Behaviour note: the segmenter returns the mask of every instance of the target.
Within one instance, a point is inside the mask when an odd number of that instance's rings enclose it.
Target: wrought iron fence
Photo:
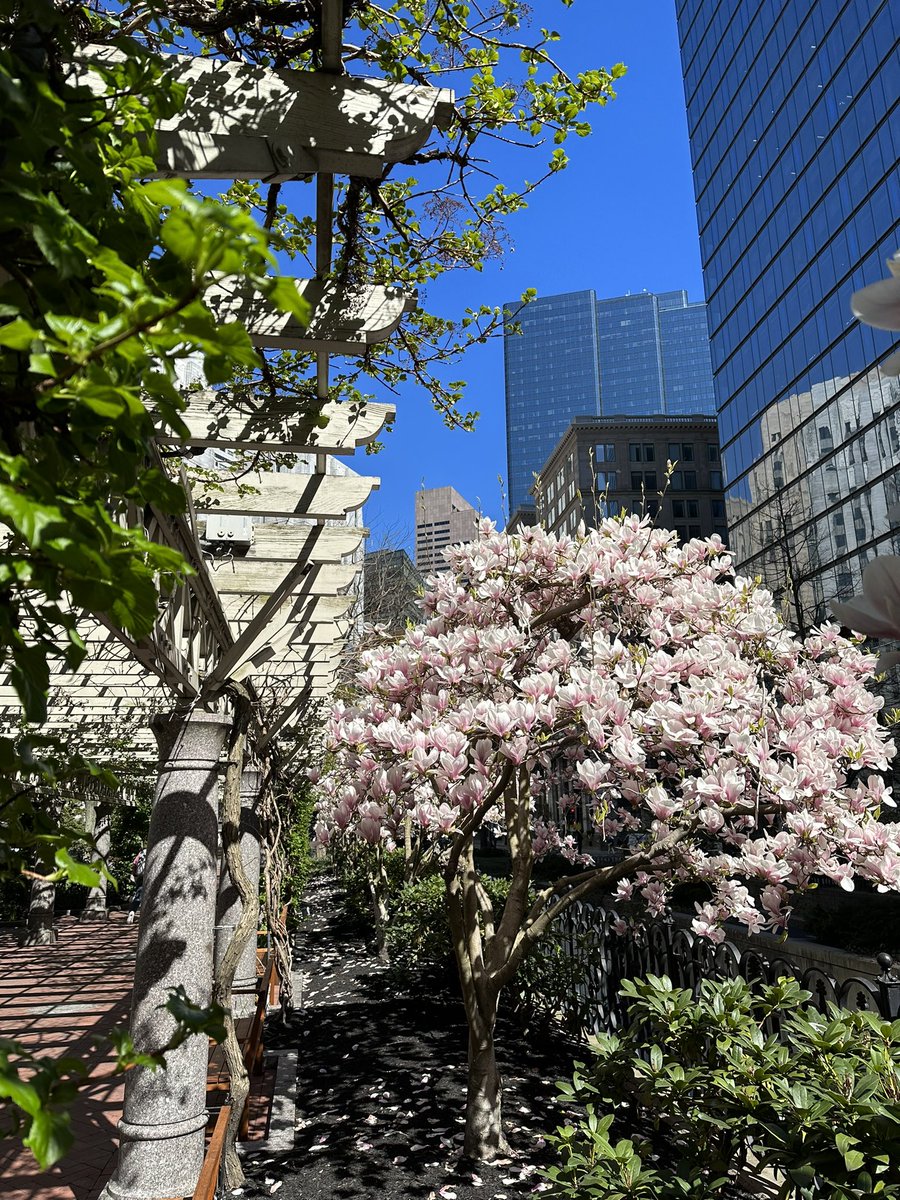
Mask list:
[[[837,980],[823,967],[804,967],[786,955],[755,948],[742,949],[729,939],[716,945],[669,920],[652,921],[618,934],[615,930],[621,916],[614,910],[587,903],[576,905],[565,914],[558,931],[558,944],[571,964],[566,991],[553,999],[554,1015],[571,1034],[583,1038],[598,1031],[613,1032],[627,1024],[626,1005],[620,994],[622,980],[652,974],[669,976],[677,986],[690,989],[696,996],[702,979],[744,978],[751,986],[771,983],[783,976],[793,976],[812,996],[811,1003],[824,1012],[829,1002],[847,1009],[869,1010],[891,1020],[900,1018],[900,970],[887,953],[877,955],[878,975]],[[534,1008],[540,1007],[539,997],[533,996]]]

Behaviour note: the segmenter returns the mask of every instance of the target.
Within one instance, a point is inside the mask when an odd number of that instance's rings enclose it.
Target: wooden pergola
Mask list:
[[[158,174],[205,180],[249,179],[272,183],[314,178],[316,205],[315,278],[293,281],[311,307],[306,326],[223,279],[207,298],[220,319],[241,322],[258,348],[300,351],[316,356],[315,411],[297,411],[281,397],[238,404],[207,389],[191,394],[184,418],[190,434],[183,442],[160,430],[154,454],[163,469],[174,451],[264,451],[309,456],[310,473],[263,472],[189,489],[187,514],[131,513],[129,524],[143,524],[147,536],[179,551],[194,572],[162,599],[156,626],[146,638],[134,639],[103,617],[79,622],[89,653],[78,671],[52,675],[49,730],[79,729],[84,749],[101,748],[111,720],[128,716],[142,721],[134,752],[158,761],[159,776],[149,837],[131,1028],[138,1048],[151,1049],[164,1041],[171,1018],[159,1005],[179,985],[201,1005],[210,999],[218,889],[218,778],[237,688],[250,702],[248,780],[310,705],[330,697],[353,618],[365,531],[359,514],[379,480],[366,475],[336,472],[333,466],[373,440],[393,413],[391,405],[345,405],[328,394],[331,356],[358,356],[393,336],[416,296],[394,287],[336,284],[331,277],[334,175],[339,173],[378,181],[392,164],[403,162],[453,117],[451,92],[343,74],[341,0],[322,0],[321,68],[304,73],[180,55],[166,56],[164,71],[189,88],[181,114],[159,125],[157,159]],[[192,1193],[203,1157],[207,1041],[195,1036],[170,1055],[166,1072],[129,1071],[118,1165],[106,1193],[117,1200],[148,1200]],[[72,69],[79,81],[103,89],[91,63],[116,51],[88,47]],[[240,551],[216,539],[216,524],[234,518],[250,518]],[[7,728],[19,724],[20,711],[14,691],[0,683],[0,719]],[[243,803],[251,815],[259,796],[246,785]]]

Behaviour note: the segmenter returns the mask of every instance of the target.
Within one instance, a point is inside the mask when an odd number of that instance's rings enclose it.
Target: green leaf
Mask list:
[[[70,1126],[70,1114],[66,1112],[57,1112],[47,1109],[41,1109],[32,1118],[27,1136],[23,1139],[23,1143],[30,1148],[39,1164],[45,1169],[53,1165],[63,1157],[73,1145],[74,1139]]]
[[[67,879],[72,883],[87,887],[95,887],[100,883],[101,874],[99,870],[87,864],[79,862],[73,858],[67,848],[62,847],[55,851],[54,858],[60,872],[60,876]]]
[[[22,318],[18,318],[0,328],[0,344],[15,350],[24,350],[29,348],[33,340],[41,335],[39,331],[27,321]]]

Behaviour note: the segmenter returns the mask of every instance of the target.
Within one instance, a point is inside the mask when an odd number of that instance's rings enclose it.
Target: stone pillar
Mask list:
[[[160,749],[160,767],[148,837],[130,1029],[138,1051],[158,1050],[170,1039],[175,1021],[163,1007],[172,989],[182,985],[192,1002],[205,1007],[211,1000],[216,887],[217,813],[217,768],[231,719],[200,710],[181,710],[154,720],[153,727]],[[191,1195],[197,1182],[204,1156],[208,1039],[195,1034],[167,1055],[166,1070],[131,1069],[127,1074],[123,1118],[119,1123],[120,1145],[116,1168],[104,1194],[114,1200],[148,1200]]]
[[[40,878],[34,878],[31,885],[25,931],[20,932],[19,939],[19,946],[49,945],[57,943],[58,935],[54,925],[56,884]]]
[[[86,804],[92,811],[91,817],[92,825],[90,832],[93,837],[96,849],[96,856],[107,864],[110,850],[110,825],[111,811],[109,805],[87,800]],[[90,889],[80,919],[82,921],[108,920],[107,897],[107,878],[101,875],[98,885]]]
[[[253,767],[244,768],[241,780],[241,827],[240,846],[243,868],[252,888],[259,890],[261,867],[261,835],[257,809],[260,786],[260,772]],[[240,897],[230,878],[223,854],[221,862],[216,912],[215,963],[217,970],[243,909]],[[236,972],[232,992],[232,1010],[235,1017],[251,1015],[255,1009],[257,980],[256,967],[256,938],[254,934],[246,946]]]

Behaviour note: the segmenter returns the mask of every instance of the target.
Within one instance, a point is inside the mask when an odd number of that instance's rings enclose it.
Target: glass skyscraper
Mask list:
[[[508,471],[511,512],[534,505],[530,494],[535,477],[574,418],[584,416],[687,414],[711,414],[716,411],[704,303],[689,303],[684,290],[655,294],[645,292],[601,301],[592,290],[539,298],[521,309],[516,303],[505,306],[519,332],[508,332],[504,340]]]
[[[851,292],[886,276],[885,260],[900,245],[900,5],[885,0],[676,0],[732,546],[743,571],[759,575],[785,598],[796,624],[803,628],[824,618],[829,599],[857,590],[862,568],[875,552],[899,552],[900,388],[876,369],[897,337],[859,324],[850,312]]]

